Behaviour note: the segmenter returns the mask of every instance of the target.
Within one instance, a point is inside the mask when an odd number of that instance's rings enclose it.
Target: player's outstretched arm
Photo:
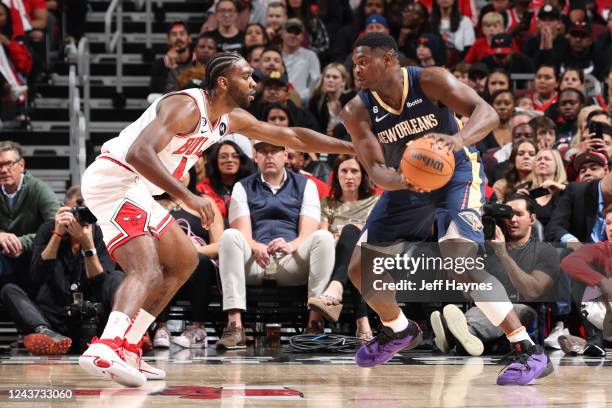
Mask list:
[[[442,68],[436,67],[423,69],[420,78],[420,86],[430,100],[437,101],[441,104],[446,106],[455,112],[461,115],[470,117],[468,124],[461,129],[457,134],[460,138],[464,146],[475,144],[484,138],[489,133],[499,125],[499,118],[497,112],[471,88],[458,80],[448,71]]]
[[[156,118],[143,129],[129,149],[126,155],[126,162],[145,178],[190,207],[200,212],[200,217],[204,226],[207,227],[214,220],[214,214],[208,202],[193,194],[178,180],[171,175],[160,160],[157,154],[167,146],[176,134],[187,134],[194,131],[199,122],[199,109],[191,97],[179,94],[170,96],[161,101],[158,105]]]
[[[359,160],[364,166],[368,174],[375,184],[387,191],[406,189],[410,187],[401,173],[392,168],[386,166],[384,156],[381,147],[371,129],[371,125],[369,115],[362,101],[357,96],[347,103],[342,112],[343,121],[352,139],[356,154]]]
[[[309,152],[350,154],[354,154],[353,145],[348,142],[326,136],[315,131],[305,128],[293,127],[289,128],[276,126],[265,122],[259,121],[249,113],[241,109],[234,109],[230,114],[230,132],[236,132],[263,141],[276,145],[289,147],[298,151]]]

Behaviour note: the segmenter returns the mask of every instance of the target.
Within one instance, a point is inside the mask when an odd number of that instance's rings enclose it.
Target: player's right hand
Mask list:
[[[213,222],[215,216],[213,208],[214,203],[206,197],[197,195],[191,194],[187,199],[183,201],[183,204],[192,209],[198,212],[203,228],[208,229]]]
[[[416,192],[421,193],[428,193],[431,191],[429,190],[425,190],[409,182],[400,169],[398,173],[402,180],[403,180],[404,186],[405,189],[409,189]]]

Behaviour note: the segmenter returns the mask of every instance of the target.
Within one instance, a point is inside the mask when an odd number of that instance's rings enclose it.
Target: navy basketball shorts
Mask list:
[[[424,241],[432,235],[434,221],[438,224],[438,242],[454,238],[480,243],[484,242],[481,214],[485,198],[484,188],[485,178],[483,167],[476,149],[464,147],[461,151],[455,153],[455,171],[450,181],[442,188],[431,193],[418,193],[411,190],[403,190],[384,192],[372,210],[364,228],[359,243],[365,242],[373,244],[392,243],[402,241],[415,242]]]

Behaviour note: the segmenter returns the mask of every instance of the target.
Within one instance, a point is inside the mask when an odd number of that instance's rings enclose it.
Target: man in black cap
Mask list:
[[[563,39],[561,15],[558,8],[552,5],[548,4],[539,10],[537,15],[538,19],[537,28],[538,26],[538,34],[527,41],[523,47],[522,52],[531,59],[535,59],[540,50],[556,50],[563,46]]]
[[[486,64],[489,70],[493,70],[497,68],[502,68],[511,74],[514,73],[534,73],[534,67],[532,62],[528,57],[521,53],[513,53],[512,48],[512,38],[509,34],[503,33],[495,35],[492,39],[491,46],[494,52],[494,53],[482,59],[481,61]]]
[[[267,105],[271,103],[278,103],[286,106],[290,112],[295,126],[301,126],[313,129],[319,129],[318,123],[312,114],[306,110],[296,106],[290,98],[290,87],[286,73],[281,73],[277,71],[273,71],[266,77],[262,81],[262,85],[261,92],[258,103],[252,105],[251,113],[265,122],[266,118],[262,116]]]
[[[603,153],[590,151],[577,155],[573,164],[575,170],[579,176],[579,181],[588,182],[604,178],[609,173],[608,160]]]
[[[552,60],[558,68],[562,70],[568,66],[577,67],[583,70],[584,74],[591,74],[601,80],[606,68],[607,64],[610,60],[610,49],[603,50],[595,48],[593,43],[591,26],[584,22],[577,22],[570,25],[567,39],[563,39],[563,45],[558,49],[541,50],[536,57],[536,66],[543,62],[548,62]]]
[[[304,24],[298,18],[291,18],[285,23],[281,34],[282,40],[282,54],[287,70],[290,82],[294,85],[302,100],[306,101],[309,97],[311,87],[316,83],[319,78],[321,73],[320,62],[315,52],[300,45],[303,43],[305,29]]]

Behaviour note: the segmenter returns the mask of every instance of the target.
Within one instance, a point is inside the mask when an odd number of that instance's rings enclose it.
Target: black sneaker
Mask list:
[[[583,355],[593,357],[597,357],[604,358],[606,357],[606,353],[604,349],[600,346],[597,344],[592,343],[588,344],[584,350]]]

